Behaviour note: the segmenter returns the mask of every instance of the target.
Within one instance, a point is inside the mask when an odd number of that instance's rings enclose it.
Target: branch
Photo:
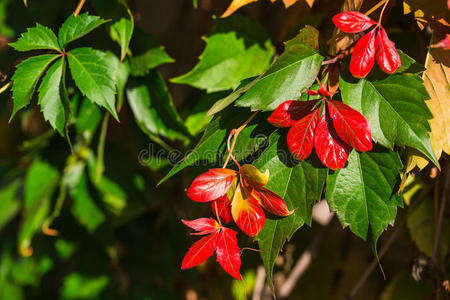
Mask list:
[[[319,247],[322,242],[327,235],[330,229],[334,224],[331,220],[335,219],[333,217],[324,228],[323,227],[319,233],[313,239],[306,250],[302,254],[284,283],[282,285],[279,290],[278,296],[282,299],[286,299],[290,294],[295,287],[297,282],[307,269],[316,255]]]
[[[438,256],[439,250],[439,245],[442,229],[442,225],[444,217],[445,208],[446,208],[447,197],[449,193],[450,171],[450,161],[447,161],[445,171],[445,179],[444,188],[441,196],[441,200],[439,216],[437,229],[435,238],[434,243],[432,256],[431,260],[434,266],[438,269],[439,260]]]
[[[253,293],[252,300],[258,300],[262,299],[262,295],[265,285],[265,281],[266,275],[265,271],[264,266],[260,265],[257,269],[256,280]]]
[[[82,8],[85,3],[86,0],[80,0],[78,5],[74,13],[74,15],[76,18],[79,14]]]

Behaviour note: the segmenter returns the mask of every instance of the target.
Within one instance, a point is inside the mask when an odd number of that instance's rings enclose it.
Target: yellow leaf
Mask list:
[[[269,171],[270,170],[266,169],[265,173],[261,173],[257,168],[252,165],[248,164],[241,166],[240,171],[241,176],[242,176],[247,184],[252,187],[262,187],[267,184],[267,183],[269,179]]]
[[[233,0],[232,2],[225,12],[223,13],[221,17],[224,18],[231,15],[232,14],[241,7],[251,3],[254,2],[259,1],[257,0]]]
[[[426,70],[423,76],[425,86],[432,99],[426,102],[433,115],[433,119],[429,121],[431,128],[430,139],[432,147],[438,160],[443,152],[450,154],[450,58],[448,50],[440,48],[429,48],[425,64]],[[407,170],[410,171],[417,165],[421,170],[428,164],[427,160],[419,156],[414,155],[408,163]],[[444,35],[434,33],[431,42],[432,45],[441,40]]]
[[[224,18],[229,16],[235,12],[235,11],[244,6],[251,3],[258,1],[259,0],[233,0],[229,7],[227,9],[222,15],[221,17]],[[299,1],[300,0],[282,0],[286,8],[290,7],[290,6]],[[311,8],[315,0],[305,0]],[[275,2],[277,0],[270,0],[271,2]]]

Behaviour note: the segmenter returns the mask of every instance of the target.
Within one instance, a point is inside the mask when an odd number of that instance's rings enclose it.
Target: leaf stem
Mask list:
[[[82,8],[85,3],[86,0],[80,0],[77,7],[76,8],[75,13],[74,11],[74,15],[76,18],[79,14]]]
[[[387,5],[389,1],[390,0],[386,0],[385,4],[384,5],[380,14],[378,22],[378,26],[380,26],[383,15]]]
[[[107,130],[109,118],[109,113],[105,113],[105,114],[102,125],[99,141],[97,151],[97,157],[95,175],[95,181],[97,184],[101,182],[100,181],[104,171],[104,152]]]
[[[2,87],[0,89],[0,94],[2,94],[4,92],[12,85],[12,81],[10,81]]]
[[[384,3],[390,1],[388,0],[383,0],[381,1],[374,6],[365,13],[363,14],[368,15],[369,15],[381,6],[381,5],[386,4]]]
[[[229,141],[231,138],[231,136],[233,136],[233,140],[230,147],[228,147],[228,155],[222,168],[225,168],[227,165],[231,157],[235,163],[239,166],[239,165],[232,154],[233,149],[234,149],[237,138],[237,137],[242,130],[246,127],[257,114],[260,111],[255,111],[239,128],[232,130],[228,139]]]
[[[218,220],[219,225],[222,229],[222,225],[220,217],[218,211],[217,205],[217,201],[214,201],[214,203],[215,213]]]

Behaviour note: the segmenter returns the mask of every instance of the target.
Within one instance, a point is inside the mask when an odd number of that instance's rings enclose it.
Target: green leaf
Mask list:
[[[397,206],[402,206],[402,199],[398,194],[396,189],[399,182],[399,172],[402,166],[398,153],[391,151],[385,151],[381,149],[374,149],[374,152],[366,152],[360,153],[354,150],[350,154],[348,158],[348,165],[344,168],[329,174],[327,179],[326,198],[332,211],[336,212],[339,219],[344,227],[349,226],[351,231],[364,240],[367,240],[376,254],[376,241],[388,225],[393,225],[397,211]]]
[[[59,55],[47,54],[45,55],[35,56],[28,59],[24,61],[17,66],[17,69],[12,78],[13,82],[13,88],[12,86],[14,106],[11,116],[11,120],[18,111],[29,104],[31,100],[35,88],[40,78],[52,61],[56,59]]]
[[[235,108],[230,108],[215,117],[206,128],[202,136],[195,147],[187,151],[188,154],[177,164],[168,173],[158,184],[160,184],[176,174],[185,168],[199,161],[205,162],[219,166],[223,163],[226,155],[226,142],[231,130],[236,127],[236,124],[243,124],[250,116],[249,111]],[[251,156],[265,145],[267,146],[268,138],[276,129],[266,122],[267,115],[263,114],[258,114],[240,133],[235,145],[233,153],[236,159],[239,161]]]
[[[20,201],[16,196],[18,189],[20,186],[20,181],[14,181],[0,191],[0,230],[18,213],[20,206]]]
[[[206,46],[198,64],[189,72],[181,76],[171,79],[172,83],[187,84],[201,89],[205,89],[209,92],[221,91],[231,89],[235,89],[243,79],[258,75],[265,71],[269,65],[275,49],[271,43],[269,35],[261,25],[247,18],[237,15],[224,19],[219,19],[217,24],[210,35],[204,38]]]
[[[82,135],[87,142],[90,143],[100,122],[102,117],[102,113],[98,106],[89,101],[87,98],[83,98],[81,102],[81,106],[76,120],[75,125],[77,132]]]
[[[67,53],[71,74],[77,86],[83,94],[87,96],[90,100],[103,107],[105,107],[118,121],[118,118],[115,107],[115,97],[116,89],[113,71],[106,58],[106,54],[100,51],[89,48],[77,48]]]
[[[407,215],[407,225],[412,239],[417,246],[417,248],[427,256],[431,258],[433,252],[436,229],[434,220],[435,214],[433,206],[433,202],[431,198],[425,198],[420,205]],[[443,230],[441,234],[440,243],[439,243],[441,258],[444,258],[448,250],[450,239],[450,235],[448,230]],[[447,219],[443,220],[442,228],[449,228],[449,223]]]
[[[289,240],[296,231],[306,223],[310,225],[312,220],[312,207],[321,197],[327,174],[327,169],[323,167],[318,168],[313,165],[320,165],[310,160],[297,162],[289,154],[285,141],[286,137],[277,133],[270,136],[270,145],[253,164],[262,172],[269,168],[270,174],[269,181],[266,187],[276,193],[283,197],[289,209],[295,211],[292,215],[281,218],[274,218],[266,215],[266,220],[263,228],[257,237],[261,255],[266,271],[268,281],[272,282],[272,274],[275,261],[286,240]]]
[[[68,299],[97,299],[100,297],[101,293],[107,286],[109,282],[109,278],[107,276],[91,277],[84,276],[78,273],[72,273],[64,278],[61,294],[61,299],[65,300]]]
[[[93,232],[100,224],[104,222],[105,218],[104,214],[97,206],[89,191],[88,179],[87,175],[84,171],[84,163],[83,166],[83,172],[78,182],[71,184],[73,187],[70,192],[73,198],[73,205],[71,209],[72,213],[75,217],[89,232]],[[73,166],[73,168],[77,166]]]
[[[62,101],[61,93],[64,92],[62,86],[62,81],[64,60],[60,59],[51,66],[43,78],[42,83],[39,88],[39,101],[45,120],[49,122],[53,128],[57,130],[62,136],[66,136],[64,131],[66,122],[68,122],[66,115],[68,116],[69,112],[66,113],[66,111]]]
[[[111,38],[119,44],[121,48],[121,56],[120,60],[123,61],[129,50],[129,46],[133,32],[134,28],[134,19],[130,13],[130,19],[122,18],[111,26],[111,30],[110,32]]]
[[[127,61],[121,62],[112,52],[107,52],[106,58],[108,61],[108,63],[113,70],[114,78],[116,82],[118,103],[117,104],[117,109],[119,112],[122,106],[124,97],[125,89],[130,73],[130,69],[129,65]]]
[[[36,27],[28,28],[27,32],[23,33],[19,39],[15,42],[10,44],[15,50],[20,51],[40,50],[42,49],[55,50],[61,53],[61,49],[59,45],[56,37],[52,30],[46,27],[36,23]]]
[[[212,103],[217,100],[222,98],[227,94],[224,92],[220,92],[208,94],[203,92],[203,95],[199,96],[198,100],[193,108],[190,112],[185,121],[185,125],[188,130],[190,134],[194,136],[201,132],[212,120],[212,116],[205,116]],[[196,95],[193,97],[197,97]]]
[[[72,13],[67,19],[61,27],[58,33],[58,38],[60,46],[63,48],[69,43],[74,40],[78,39],[84,36],[95,29],[108,21],[104,20],[97,16],[91,16],[86,13],[79,15],[76,18]]]
[[[429,97],[422,80],[419,76],[409,74],[407,75],[393,75],[381,80],[369,81],[363,78],[356,83],[351,83],[341,78],[340,83],[340,87],[344,102],[362,113],[367,119],[372,132],[373,139],[378,143],[388,148],[392,149],[394,145],[401,146],[408,146],[416,149],[422,153],[428,158],[437,166],[440,166],[431,147],[429,136],[430,127],[428,120],[433,117],[425,102]]]
[[[129,56],[131,74],[134,76],[144,76],[149,73],[150,70],[157,67],[162,64],[175,62],[165,51],[163,46],[158,44],[153,36],[137,28],[136,27],[133,36],[130,47],[134,56]]]
[[[265,73],[238,88],[228,96],[214,104],[212,108],[208,111],[208,115],[212,115],[220,111],[232,103],[237,100],[236,106],[246,107],[250,107],[254,110],[274,110],[278,105],[287,100],[300,98],[302,92],[312,85],[319,71],[323,57],[315,50],[304,44],[305,38],[304,30],[310,29],[303,29],[296,37],[288,41],[285,46],[285,51],[281,55]]]
[[[24,255],[28,255],[32,239],[35,233],[40,229],[50,210],[51,201],[51,197],[58,183],[59,174],[57,170],[46,162],[36,159],[30,167],[27,173],[25,181],[25,189],[24,218],[18,237],[18,243],[20,252]]]
[[[162,77],[157,71],[152,71],[148,80],[140,79],[135,79],[130,82],[127,89],[127,96],[128,102],[132,110],[137,123],[142,130],[153,140],[159,143],[165,144],[159,137],[160,136],[173,140],[178,139],[186,140],[189,135],[177,113],[173,105],[172,100]]]

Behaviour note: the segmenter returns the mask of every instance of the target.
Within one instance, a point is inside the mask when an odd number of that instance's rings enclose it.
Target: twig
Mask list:
[[[316,256],[319,247],[322,242],[327,235],[330,229],[334,224],[332,221],[335,218],[332,218],[328,224],[324,227],[321,230],[314,238],[311,242],[306,250],[302,254],[284,283],[281,286],[278,294],[281,299],[286,299],[290,294],[295,287],[297,282],[307,269],[311,263],[312,259]]]
[[[253,293],[252,300],[261,300],[263,292],[265,285],[265,281],[266,275],[265,271],[264,266],[260,265],[257,269],[256,280]]]
[[[10,81],[2,87],[0,89],[0,94],[7,90],[12,84],[12,81]]]
[[[378,22],[378,25],[382,24],[381,23],[382,18],[387,5],[389,1],[390,0],[387,0],[384,5],[380,14]]]
[[[245,128],[256,115],[259,112],[257,111],[250,116],[248,120],[243,123],[238,129],[233,130],[230,134],[231,135],[233,135],[233,140],[231,144],[231,146],[228,152],[229,152],[223,167],[224,168],[226,167],[228,163],[230,158],[231,158],[233,149],[234,149],[237,138],[237,137],[241,131]]]
[[[444,215],[447,200],[448,192],[449,194],[450,170],[450,165],[449,161],[447,161],[445,173],[445,178],[444,189],[441,198],[440,210],[439,215],[438,223],[435,240],[434,241],[433,251],[431,261],[437,269],[439,261],[438,255],[439,251],[439,245],[441,234]]]
[[[74,13],[74,15],[76,18],[79,14],[82,8],[85,3],[86,0],[80,0],[80,1]]]
[[[383,0],[381,1],[370,9],[365,13],[363,14],[368,15],[369,15],[374,11],[377,9],[386,2],[389,0]]]

